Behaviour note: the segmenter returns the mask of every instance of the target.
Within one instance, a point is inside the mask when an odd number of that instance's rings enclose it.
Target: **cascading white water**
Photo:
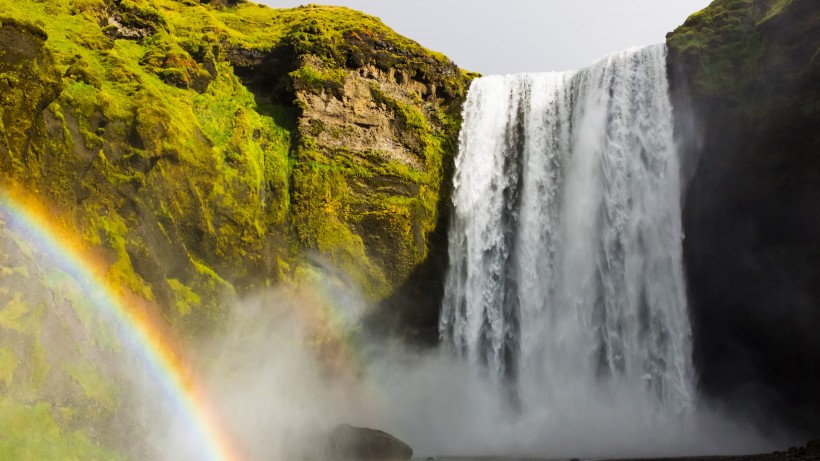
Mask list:
[[[673,140],[672,114],[665,71],[665,47],[661,45],[619,52],[581,71],[485,77],[473,81],[466,102],[454,183],[454,210],[449,239],[450,262],[439,328],[443,340],[468,360],[487,367],[513,394],[524,410],[534,407],[548,408],[559,401],[565,408],[588,398],[618,399],[617,389],[639,395],[663,413],[683,413],[693,406],[694,392],[690,329],[683,272],[679,163]]]

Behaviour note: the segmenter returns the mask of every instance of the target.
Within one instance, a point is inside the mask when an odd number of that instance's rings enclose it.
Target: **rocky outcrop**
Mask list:
[[[717,0],[667,36],[670,84],[689,180],[684,202],[685,257],[695,340],[695,358],[704,394],[730,403],[744,415],[771,422],[785,420],[797,426],[817,430],[820,425],[820,336],[817,329],[820,324],[820,176],[820,9],[815,1]]]
[[[334,461],[404,461],[412,458],[413,452],[412,448],[404,442],[393,436],[383,431],[372,429],[356,427],[346,424],[341,424],[334,429],[330,435],[326,452],[327,458]]]
[[[41,142],[45,136],[45,121],[39,116],[42,110],[55,100],[62,90],[62,82],[52,56],[45,48],[45,43],[48,37],[45,31],[40,27],[8,18],[0,21],[0,41],[3,45],[3,52],[0,56],[0,106],[2,110],[0,121],[0,165],[4,171],[12,171],[23,167],[19,163],[25,160],[30,151],[43,147],[31,146],[32,142]]]
[[[107,284],[125,293],[185,340],[201,339],[220,327],[233,298],[279,283],[298,284],[315,276],[316,266],[333,268],[338,277],[392,319],[400,309],[390,300],[408,290],[424,290],[416,273],[443,271],[441,242],[451,167],[456,150],[461,104],[471,77],[448,59],[396,34],[377,19],[345,8],[311,6],[285,10],[227,0],[198,3],[171,0],[97,1],[50,0],[9,4],[0,14],[0,190],[41,205],[56,223],[75,230],[79,245],[97,258]],[[62,351],[73,344],[40,340],[57,337],[82,309],[59,288],[46,287],[35,293],[23,290],[27,276],[37,288],[42,271],[20,269],[14,277],[0,277],[0,308],[15,303],[10,315],[25,313],[20,327],[27,334],[6,334],[7,324],[0,321],[0,390],[34,413],[38,404],[64,419],[40,421],[70,430],[95,426],[92,445],[107,442],[104,427],[127,434],[110,422],[123,400],[88,384],[105,383],[94,360],[74,356],[88,382],[61,368]],[[33,385],[26,364],[37,347],[45,370]],[[35,262],[5,266],[4,240],[14,238],[0,231],[0,275]],[[437,312],[434,296],[407,307],[408,312]],[[43,299],[61,308],[40,316]],[[71,388],[64,393],[44,384],[60,382]],[[105,409],[96,413],[83,410],[90,406]]]
[[[369,18],[351,11],[309,6],[295,10],[316,18],[294,26],[292,36],[271,50],[232,47],[227,54],[241,80],[253,91],[257,102],[266,104],[295,99],[297,110],[293,140],[294,166],[291,176],[292,227],[301,247],[316,249],[356,282],[373,299],[379,299],[379,307],[367,322],[380,332],[391,331],[429,343],[437,338],[436,327],[438,307],[442,294],[441,283],[446,265],[446,221],[452,164],[457,148],[461,106],[471,74],[464,73],[443,56],[426,51],[414,43],[397,36]],[[326,15],[333,12],[344,12],[344,17]]]
[[[163,307],[169,319],[193,336],[219,324],[223,296],[246,292],[283,280],[299,281],[309,253],[337,268],[369,301],[383,300],[411,281],[411,276],[430,257],[431,241],[441,217],[458,131],[461,104],[470,77],[448,59],[392,32],[376,19],[344,8],[316,7],[276,10],[254,5],[219,6],[146,0],[135,2],[98,2],[80,7],[66,1],[63,9],[25,3],[2,19],[3,51],[0,55],[3,133],[0,162],[4,187],[33,192],[81,230],[89,246],[98,246],[112,265],[110,280]],[[180,18],[205,18],[214,24],[200,29]],[[50,17],[39,26],[15,18],[24,18]]]
[[[304,246],[318,249],[378,298],[383,298],[407,281],[410,275],[429,255],[429,237],[436,227],[449,178],[448,171],[456,150],[461,102],[466,94],[467,77],[455,65],[443,58],[391,40],[381,32],[364,29],[342,30],[342,46],[328,46],[318,38],[327,35],[332,25],[319,22],[306,29],[305,37],[296,47],[296,70],[290,72],[299,114],[297,126],[298,138],[292,183],[294,224],[298,238]]]

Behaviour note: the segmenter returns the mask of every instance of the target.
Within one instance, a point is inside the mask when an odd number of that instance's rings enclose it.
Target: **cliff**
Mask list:
[[[820,431],[820,335],[820,239],[820,131],[820,9],[814,0],[716,0],[667,36],[670,84],[689,180],[684,200],[685,257],[695,340],[695,357],[703,393],[731,405],[743,415],[770,425],[786,422],[800,428]]]
[[[402,293],[420,291],[419,272],[440,280],[444,214],[463,101],[470,76],[444,57],[396,34],[375,18],[345,8],[310,6],[284,10],[246,3],[161,0],[50,0],[39,2],[0,0],[0,188],[44,208],[54,221],[79,233],[82,247],[103,260],[105,282],[138,299],[183,338],[200,338],[219,328],[233,299],[279,283],[296,285],[313,277],[318,267],[333,267],[338,279],[392,317]],[[123,395],[102,378],[97,363],[111,363],[108,351],[89,335],[75,296],[67,295],[38,254],[10,233],[0,214],[0,307],[0,384],[3,413],[18,415],[8,421],[12,436],[25,441],[26,425],[74,434],[51,448],[44,438],[41,456],[88,451],[87,459],[109,459],[113,455],[83,444],[86,436],[104,444],[113,433],[127,434],[130,429],[112,425]],[[63,353],[72,338],[53,340],[55,331],[69,331],[89,342],[74,353]],[[439,298],[432,296],[403,308],[435,313]]]

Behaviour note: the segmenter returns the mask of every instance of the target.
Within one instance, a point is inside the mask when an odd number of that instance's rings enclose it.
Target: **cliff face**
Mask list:
[[[3,2],[1,72],[3,136],[0,148],[3,183],[34,192],[82,229],[89,245],[101,247],[111,258],[113,280],[169,309],[169,317],[195,331],[220,315],[216,292],[245,291],[284,279],[297,279],[307,251],[344,270],[371,301],[386,297],[429,256],[428,239],[437,222],[447,166],[454,155],[460,109],[469,77],[447,59],[393,33],[376,19],[343,8],[313,7],[279,10],[247,4],[223,8],[176,1],[122,2],[56,0],[37,4]],[[191,303],[190,291],[199,294],[200,301]]]
[[[78,231],[82,245],[105,261],[107,283],[131,294],[186,338],[202,337],[220,325],[231,299],[277,283],[297,284],[312,277],[317,265],[336,267],[341,280],[392,315],[403,292],[420,290],[418,272],[442,279],[442,225],[452,162],[456,149],[461,106],[470,77],[444,57],[394,33],[375,18],[343,8],[311,6],[281,11],[258,5],[164,0],[51,0],[36,2],[0,2],[0,188],[42,205],[54,220]],[[60,353],[69,343],[48,340],[57,329],[88,337],[91,327],[81,322],[80,303],[45,274],[49,269],[9,233],[0,213],[0,387],[13,400],[0,402],[0,407],[27,414],[42,427],[125,429],[111,425],[122,396],[88,384],[101,383],[96,339],[74,357]],[[436,313],[438,297],[432,296],[406,308]],[[70,454],[93,445],[65,447]],[[99,411],[82,415],[89,404]]]
[[[684,204],[685,256],[695,339],[695,357],[704,394],[723,400],[749,416],[785,421],[805,429],[820,430],[820,334],[820,213],[820,26],[820,9],[814,0],[717,0],[667,36],[671,90],[689,178]]]

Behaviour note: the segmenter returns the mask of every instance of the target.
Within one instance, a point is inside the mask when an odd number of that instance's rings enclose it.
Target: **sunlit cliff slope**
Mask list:
[[[198,339],[220,328],[233,299],[280,283],[298,284],[322,266],[337,271],[339,280],[372,304],[385,303],[419,281],[419,275],[443,270],[442,259],[443,212],[457,139],[461,106],[470,77],[445,57],[394,33],[375,18],[344,8],[312,6],[283,10],[248,3],[157,0],[0,0],[0,187],[23,207],[35,206],[53,222],[76,233],[80,246],[100,263],[106,284],[136,299],[183,339]],[[84,459],[113,457],[81,442],[86,439],[120,446],[129,429],[111,425],[124,395],[99,375],[109,349],[83,330],[93,328],[81,318],[77,293],[54,281],[53,268],[3,223],[0,264],[0,396],[9,431],[0,452],[21,457],[31,428],[54,435],[28,453],[34,460],[89,450]],[[437,305],[415,306],[435,313]]]

